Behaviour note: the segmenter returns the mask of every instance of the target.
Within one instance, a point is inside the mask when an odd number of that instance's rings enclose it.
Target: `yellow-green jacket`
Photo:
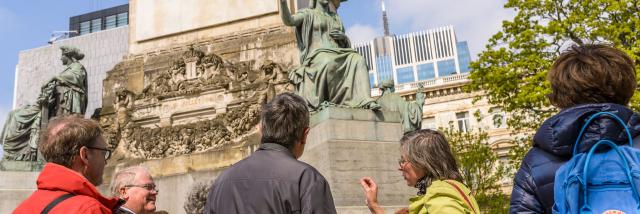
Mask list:
[[[433,181],[431,185],[427,189],[425,195],[414,197],[410,199],[409,212],[411,214],[454,214],[463,213],[461,214],[471,213],[480,214],[478,205],[474,197],[470,194],[470,190],[462,183],[452,180],[443,181],[439,180],[437,181]],[[459,191],[449,183],[454,183],[466,196],[469,202],[468,204]]]

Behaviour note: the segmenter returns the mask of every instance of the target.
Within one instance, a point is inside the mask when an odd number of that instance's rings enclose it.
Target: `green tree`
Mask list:
[[[488,134],[482,130],[466,133],[451,129],[442,129],[442,131],[448,139],[457,162],[464,179],[464,183],[470,188],[480,207],[483,213],[507,213],[509,205],[509,197],[501,189],[504,180],[510,178],[509,168],[505,162],[501,161],[498,156],[488,144]]]
[[[546,80],[546,74],[553,62],[563,50],[573,45],[581,45],[595,43],[606,43],[625,51],[640,67],[640,5],[638,0],[508,0],[504,7],[515,10],[517,14],[513,20],[503,21],[502,30],[491,37],[485,50],[479,54],[478,60],[471,63],[471,82],[466,89],[484,91],[483,95],[476,98],[476,100],[486,98],[489,103],[500,107],[509,114],[508,125],[516,131],[531,130],[537,129],[543,120],[559,111],[551,105],[546,97],[551,91],[550,86]],[[636,93],[631,102],[631,107],[636,110],[640,109],[640,93]]]

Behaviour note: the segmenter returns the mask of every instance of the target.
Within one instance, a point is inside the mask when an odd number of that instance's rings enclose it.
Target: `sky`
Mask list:
[[[0,56],[0,124],[4,124],[8,112],[12,109],[15,68],[17,64],[19,51],[45,46],[53,31],[61,31],[68,30],[69,17],[111,7],[126,4],[127,0],[0,0]],[[512,10],[507,10],[502,7],[507,0],[385,0],[390,26],[391,34],[402,34],[451,25],[456,32],[458,41],[467,41],[473,60],[481,52],[491,36],[500,30],[502,20],[512,19],[515,14]],[[338,11],[344,23],[348,35],[354,43],[367,41],[383,34],[381,11],[381,4],[379,0],[349,0],[342,4]]]

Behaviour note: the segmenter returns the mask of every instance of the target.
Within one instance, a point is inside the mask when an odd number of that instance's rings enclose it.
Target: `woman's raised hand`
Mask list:
[[[378,189],[377,185],[373,179],[369,177],[364,177],[360,179],[360,183],[362,187],[365,194],[365,200],[367,205],[372,213],[378,214],[379,213],[383,213],[382,209],[379,205],[377,199],[377,193]]]

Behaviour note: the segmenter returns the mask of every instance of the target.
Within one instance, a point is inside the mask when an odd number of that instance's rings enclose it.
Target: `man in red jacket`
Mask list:
[[[103,171],[105,165],[111,154],[102,136],[102,132],[96,121],[81,118],[78,114],[54,119],[48,126],[40,141],[39,149],[47,163],[37,179],[37,190],[14,210],[14,214],[31,213],[85,213],[90,214],[111,213],[119,207],[123,202],[116,198],[106,198],[97,191],[96,187],[102,183]]]

